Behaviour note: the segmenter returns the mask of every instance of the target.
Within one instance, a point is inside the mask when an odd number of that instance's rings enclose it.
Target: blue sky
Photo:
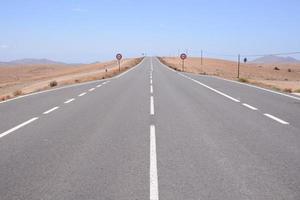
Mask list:
[[[0,60],[4,61],[22,58],[46,58],[68,62],[89,62],[113,59],[116,52],[122,52],[125,57],[140,56],[144,51],[149,55],[176,55],[178,51],[188,50],[190,54],[195,56],[200,54],[202,48],[207,56],[218,56],[242,54],[266,54],[270,53],[300,51],[300,0],[251,0],[247,1],[239,0],[221,0],[217,1],[211,0],[164,0],[140,1],[120,0],[100,0],[96,1],[80,0],[54,0],[50,1],[32,0],[0,0]]]

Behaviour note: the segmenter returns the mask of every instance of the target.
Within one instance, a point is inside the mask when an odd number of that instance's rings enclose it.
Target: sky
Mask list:
[[[0,0],[0,61],[6,61],[24,58],[46,58],[59,61],[75,63],[83,63],[109,60],[114,58],[117,52],[121,52],[124,57],[132,57],[141,56],[143,52],[148,55],[175,56],[180,52],[187,52],[191,56],[199,56],[202,49],[205,56],[235,58],[237,54],[268,54],[280,52],[289,52],[300,51],[300,0],[294,0],[210,0],[131,0],[96,0],[92,1],[84,0],[42,0]]]

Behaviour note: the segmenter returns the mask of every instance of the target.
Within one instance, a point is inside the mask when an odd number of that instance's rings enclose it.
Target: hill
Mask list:
[[[260,63],[264,64],[271,63],[300,63],[300,60],[298,60],[292,57],[284,57],[272,55],[268,55],[268,56],[261,57],[250,62],[255,63]]]

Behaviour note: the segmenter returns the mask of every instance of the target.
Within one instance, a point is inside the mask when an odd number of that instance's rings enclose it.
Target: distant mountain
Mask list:
[[[11,64],[15,64],[19,65],[26,64],[49,64],[54,65],[52,64],[58,65],[62,64],[62,65],[66,63],[54,61],[46,59],[36,59],[26,58],[24,59],[15,60],[8,62]]]
[[[298,60],[292,57],[283,57],[279,56],[269,55],[270,56],[266,56],[256,59],[250,62],[255,63],[259,63],[263,64],[270,63],[300,63],[300,60]]]

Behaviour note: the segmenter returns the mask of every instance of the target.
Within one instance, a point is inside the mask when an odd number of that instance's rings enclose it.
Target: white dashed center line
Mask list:
[[[102,86],[102,84],[98,85],[96,87],[98,88]]]
[[[282,124],[288,125],[289,123],[272,115],[265,113],[264,115]]]
[[[66,104],[67,104],[75,100],[73,97],[72,99],[70,99],[64,102]]]
[[[156,140],[155,127],[156,126],[152,125],[150,127],[150,200],[159,200],[158,185],[157,166],[157,161],[156,144]]]
[[[17,126],[15,126],[15,127],[8,130],[7,131],[0,134],[0,138],[1,138],[19,129],[24,126],[25,126],[30,123],[31,123],[39,118],[37,117],[35,117]]]
[[[152,84],[152,78],[150,81],[150,84]]]
[[[44,112],[43,114],[48,114],[58,109],[60,107],[57,106],[55,107],[50,109]]]
[[[153,115],[154,115],[154,103],[153,96],[151,96],[150,99],[150,114]]]
[[[88,90],[90,91],[90,92],[95,90],[95,88],[92,88]]]
[[[82,93],[78,95],[79,97],[83,96],[87,94],[85,91],[84,93]]]
[[[249,108],[253,110],[258,110],[258,109],[248,104],[244,103],[243,104],[244,106]]]
[[[153,87],[154,86],[150,85],[150,93],[153,94]]]

